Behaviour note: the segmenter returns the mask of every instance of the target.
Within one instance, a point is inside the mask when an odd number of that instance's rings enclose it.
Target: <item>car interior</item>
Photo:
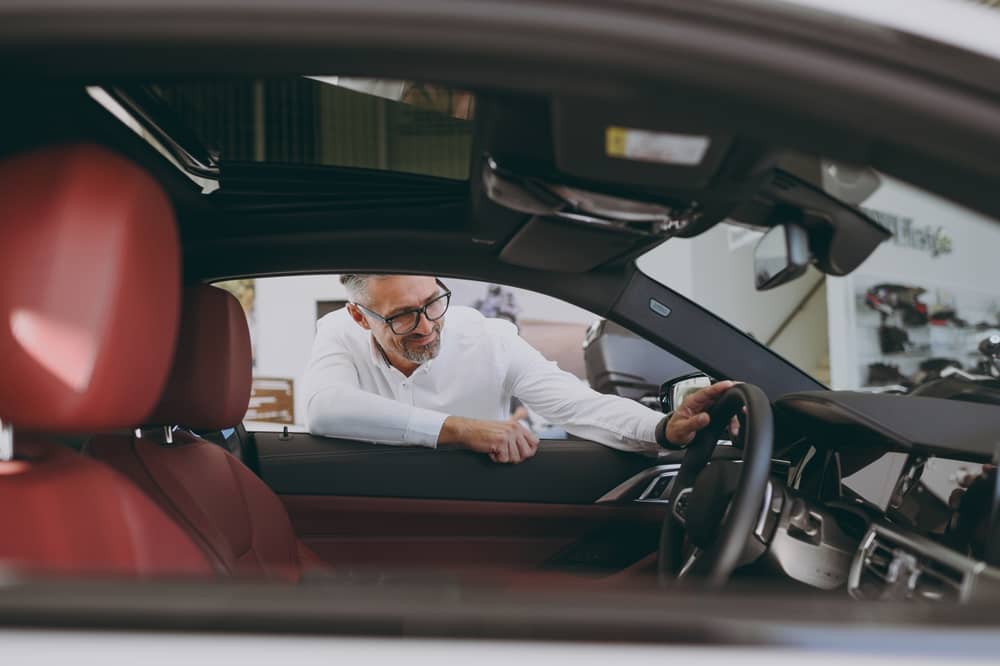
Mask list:
[[[279,156],[262,159],[252,151],[253,123],[191,101],[197,87],[251,94],[260,81],[138,81],[118,80],[39,84],[0,111],[0,187],[5,191],[2,301],[10,323],[0,334],[12,381],[0,389],[0,497],[20,511],[0,513],[0,557],[14,572],[81,577],[259,579],[306,585],[372,575],[480,575],[505,585],[692,585],[718,591],[736,575],[803,592],[832,591],[863,599],[970,601],[991,594],[1000,580],[1000,530],[995,507],[958,506],[938,531],[900,509],[929,457],[990,464],[1000,419],[994,405],[936,398],[833,391],[730,323],[636,269],[636,258],[663,242],[697,236],[728,219],[762,231],[784,230],[790,257],[776,272],[751,277],[763,288],[776,286],[809,264],[830,277],[849,274],[892,234],[862,210],[825,193],[817,176],[821,154],[912,174],[905,155],[860,135],[840,145],[833,129],[774,140],[776,117],[755,132],[750,116],[737,123],[696,93],[680,104],[653,95],[635,99],[579,89],[548,92],[466,83],[468,158],[453,177],[307,158],[295,133],[326,117],[302,110],[288,117],[288,134],[257,148]],[[713,422],[688,449],[648,458],[572,438],[543,441],[537,459],[505,469],[463,450],[388,449],[302,433],[249,431],[242,424],[251,390],[250,336],[240,303],[211,283],[235,278],[348,271],[427,274],[494,281],[558,296],[650,341],[681,365],[715,379],[741,379],[713,412]],[[896,506],[880,506],[843,487],[842,479],[891,452],[907,457]],[[295,75],[263,84],[305,106],[322,82]],[[210,141],[228,130],[238,136],[229,154]],[[736,414],[742,435],[727,443],[722,429]],[[938,183],[944,159],[913,180]],[[969,185],[949,181],[938,188],[955,193]]]

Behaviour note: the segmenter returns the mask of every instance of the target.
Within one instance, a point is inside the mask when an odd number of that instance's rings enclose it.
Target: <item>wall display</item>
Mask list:
[[[898,386],[910,390],[956,368],[975,375],[995,377],[991,352],[980,348],[984,340],[1000,332],[1000,265],[994,255],[1000,239],[1000,225],[974,212],[896,180],[881,175],[882,184],[864,203],[864,210],[893,233],[855,273],[842,278],[827,278],[827,293],[831,386],[843,389]]]
[[[921,283],[884,280],[873,276],[854,276],[854,313],[859,385],[869,387],[899,385],[907,388],[941,376],[942,371],[952,367],[978,374],[989,371],[979,347],[983,340],[1000,333],[1000,298],[995,294],[946,287],[927,281]]]

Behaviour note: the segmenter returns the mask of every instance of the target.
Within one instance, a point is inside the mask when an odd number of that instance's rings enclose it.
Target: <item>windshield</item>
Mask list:
[[[639,270],[725,319],[826,384],[841,389],[888,387],[905,392],[934,379],[960,372],[980,377],[997,376],[984,342],[1000,332],[1000,275],[993,252],[1000,244],[1000,226],[994,221],[887,175],[821,160],[814,181],[832,196],[855,205],[893,234],[856,271],[845,277],[829,277],[813,268],[789,283],[767,291],[755,290],[752,259],[762,232],[728,221],[693,239],[671,239],[638,259]]]

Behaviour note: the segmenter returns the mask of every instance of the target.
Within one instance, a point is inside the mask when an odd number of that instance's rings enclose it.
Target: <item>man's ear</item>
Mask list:
[[[354,304],[348,303],[345,307],[353,320],[364,329],[370,330],[370,326],[366,318],[359,308],[357,308]]]

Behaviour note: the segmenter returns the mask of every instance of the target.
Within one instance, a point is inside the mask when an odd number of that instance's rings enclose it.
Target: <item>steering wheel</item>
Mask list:
[[[657,571],[662,584],[696,576],[704,586],[712,589],[721,587],[740,563],[747,544],[759,519],[769,478],[774,436],[773,416],[769,399],[761,389],[751,384],[740,383],[727,390],[710,410],[710,424],[700,431],[688,448],[669,495],[669,511],[662,526]],[[718,441],[725,433],[733,415],[737,415],[741,426],[738,440],[743,442],[743,462],[720,461],[708,466]],[[695,546],[685,558],[684,536]]]

